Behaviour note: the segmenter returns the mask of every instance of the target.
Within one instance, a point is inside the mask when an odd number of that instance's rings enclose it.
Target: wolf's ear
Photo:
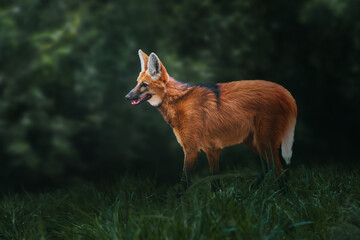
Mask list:
[[[148,70],[151,77],[155,78],[159,76],[161,72],[161,64],[159,59],[155,53],[151,53],[149,57],[148,66]]]
[[[147,54],[145,53],[140,49],[139,48],[138,53],[141,65],[141,72],[145,71],[146,69],[147,63],[148,65],[148,60],[149,58]]]

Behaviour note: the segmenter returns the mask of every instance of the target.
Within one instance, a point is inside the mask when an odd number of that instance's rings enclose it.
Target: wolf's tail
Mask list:
[[[294,133],[295,129],[296,119],[293,119],[288,125],[287,129],[282,140],[281,146],[282,154],[283,157],[287,165],[289,165],[291,161],[292,153],[292,148],[294,140]]]

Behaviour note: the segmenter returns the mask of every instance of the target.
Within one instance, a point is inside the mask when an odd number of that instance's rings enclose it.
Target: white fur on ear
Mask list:
[[[149,57],[148,65],[148,69],[149,73],[152,78],[157,78],[161,72],[161,66],[160,61],[156,54],[155,53],[151,53]]]
[[[145,63],[142,53],[143,53],[141,49],[139,49],[138,52],[139,57],[141,65],[141,71],[142,73],[145,69]]]

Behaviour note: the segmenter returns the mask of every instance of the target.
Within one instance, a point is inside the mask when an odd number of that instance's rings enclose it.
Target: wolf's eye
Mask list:
[[[143,83],[142,82],[141,87],[147,87],[149,85],[147,83]]]

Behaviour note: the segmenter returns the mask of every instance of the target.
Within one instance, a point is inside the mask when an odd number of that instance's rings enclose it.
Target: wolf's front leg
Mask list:
[[[183,172],[181,180],[181,184],[185,190],[190,186],[191,182],[191,172],[193,168],[197,158],[200,152],[200,149],[194,148],[184,148],[185,157],[184,160]]]
[[[219,160],[222,149],[218,148],[208,148],[210,149],[205,149],[210,169],[211,174],[214,175],[218,174],[219,172]],[[220,187],[220,180],[218,179],[216,179],[211,181],[211,188],[212,192],[216,192]]]

